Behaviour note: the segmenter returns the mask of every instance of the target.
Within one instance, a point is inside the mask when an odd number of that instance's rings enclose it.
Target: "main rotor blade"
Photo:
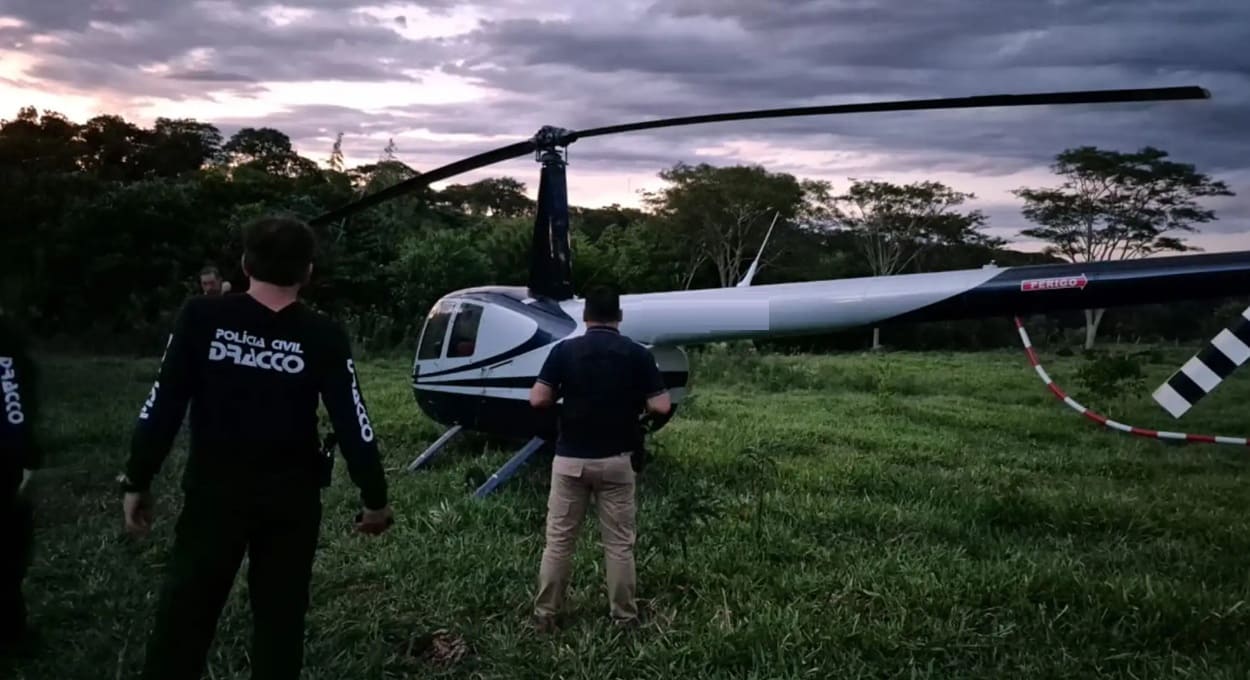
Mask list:
[[[317,226],[338,220],[365,209],[438,181],[500,162],[523,156],[534,151],[537,147],[532,139],[508,145],[448,164],[398,183],[310,220],[310,225]]]
[[[681,117],[595,128],[574,132],[566,141],[590,137],[649,129],[742,120],[855,113],[968,108],[1137,102],[1210,98],[1210,93],[1200,86],[1079,91],[1016,95],[995,95],[834,105],[759,110]]]
[[[650,129],[742,120],[857,113],[993,107],[1117,103],[1197,99],[1210,99],[1210,92],[1198,86],[1179,87],[1077,91],[1019,95],[995,95],[803,107],[759,110],[680,117],[602,127],[570,132],[557,140],[561,146],[583,138]],[[337,220],[419,188],[457,175],[534,152],[539,147],[535,138],[505,146],[454,162],[401,182],[312,219],[310,223],[316,226]]]

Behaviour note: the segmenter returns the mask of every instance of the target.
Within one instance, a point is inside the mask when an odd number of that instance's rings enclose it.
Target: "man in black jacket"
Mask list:
[[[8,652],[27,640],[27,614],[22,585],[28,567],[33,540],[33,506],[24,492],[32,471],[40,467],[41,457],[33,432],[37,404],[36,399],[34,370],[24,342],[16,327],[0,311],[0,437],[0,647]]]
[[[151,522],[150,482],[164,461],[190,405],[190,449],[183,481],[185,500],[148,650],[143,678],[166,680],[199,679],[222,607],[245,552],[249,555],[249,590],[254,620],[251,657],[254,678],[297,678],[302,667],[305,621],[311,572],[321,519],[320,489],[326,484],[332,460],[322,455],[317,426],[318,398],[325,404],[353,482],[361,489],[363,509],[356,528],[376,535],[393,521],[375,435],[357,377],[345,328],[302,304],[296,295],[311,274],[315,240],[307,224],[291,219],[265,218],[246,227],[243,267],[251,282],[246,295],[192,298],[179,313],[162,360],[159,376],[139,414],[123,482],[125,525],[131,533],[146,534]]]

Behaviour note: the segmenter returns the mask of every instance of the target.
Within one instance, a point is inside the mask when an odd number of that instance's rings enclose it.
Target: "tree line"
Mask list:
[[[295,152],[288,136],[273,128],[242,128],[227,139],[212,123],[160,117],[148,128],[108,114],[78,124],[55,112],[22,108],[15,118],[0,121],[0,187],[6,214],[1,235],[0,305],[35,336],[54,346],[158,352],[174,311],[195,292],[196,272],[213,263],[242,291],[240,227],[261,213],[282,212],[307,219],[418,174],[400,160],[391,141],[374,162],[346,168],[341,133],[320,162]],[[1054,187],[1020,188],[1023,215],[1037,226],[1022,233],[1052,244],[1043,253],[1022,253],[984,232],[986,216],[965,206],[975,195],[932,181],[903,184],[852,178],[840,193],[831,184],[749,165],[676,164],[659,172],[664,188],[644,195],[641,207],[570,207],[575,288],[611,282],[627,293],[735,285],[772,229],[755,284],[1048,262],[1138,257],[1162,251],[1192,249],[1179,235],[1216,216],[1199,204],[1201,197],[1232,194],[1223,184],[1151,147],[1128,153],[1080,146],[1058,153],[1053,168],[1060,183]],[[525,284],[534,207],[523,182],[506,176],[417,191],[317,230],[322,250],[307,300],[345,320],[358,342],[369,349],[410,348],[436,298],[459,287]],[[1190,339],[1219,329],[1216,307],[1240,304],[1215,301],[1117,311],[1108,332],[1127,339]],[[884,344],[915,349],[974,349],[1014,343],[1013,329],[1001,319],[890,328]],[[812,350],[874,346],[883,341],[878,329],[767,343],[769,347]],[[1086,346],[1092,346],[1102,311],[1048,319],[1047,333],[1062,335],[1084,324]]]

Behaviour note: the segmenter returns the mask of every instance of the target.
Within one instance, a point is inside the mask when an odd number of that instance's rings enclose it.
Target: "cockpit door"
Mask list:
[[[508,380],[526,372],[521,367],[514,365],[515,350],[531,338],[537,329],[537,322],[500,305],[466,300],[460,303],[451,325],[447,342],[445,364],[447,370],[464,369],[461,379],[472,380],[482,396],[518,398],[514,386]]]
[[[485,310],[481,304],[467,301],[462,301],[457,303],[454,317],[450,326],[445,355],[450,369],[462,364],[470,363],[477,358],[479,353],[477,348],[483,315]]]
[[[485,376],[485,368],[477,365],[481,357],[479,348],[481,326],[486,307],[476,302],[462,301],[457,304],[456,311],[450,326],[445,355],[445,363],[448,371],[462,368],[473,371],[459,377],[463,380],[475,382],[466,386],[465,392],[481,396],[485,390],[483,380]]]

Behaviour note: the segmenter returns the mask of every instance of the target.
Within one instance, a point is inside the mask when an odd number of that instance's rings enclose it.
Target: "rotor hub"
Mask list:
[[[535,160],[544,163],[558,162],[567,164],[567,147],[574,139],[575,131],[553,126],[543,126],[534,136],[532,140],[535,145]]]
[[[552,126],[543,126],[533,137],[534,143],[541,149],[552,149],[556,147],[562,147],[566,146],[573,141],[574,131],[563,128]]]

